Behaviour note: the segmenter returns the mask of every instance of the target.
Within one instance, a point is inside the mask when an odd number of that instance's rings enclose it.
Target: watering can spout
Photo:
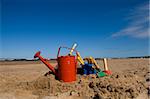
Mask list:
[[[34,55],[34,59],[35,58],[39,57],[41,52],[39,51]]]
[[[56,72],[53,66],[50,64],[41,56],[40,55],[41,52],[39,50],[34,56],[34,58],[38,58],[51,70],[56,76]]]

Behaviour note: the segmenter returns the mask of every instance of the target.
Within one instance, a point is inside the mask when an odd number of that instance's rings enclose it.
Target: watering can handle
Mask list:
[[[58,59],[60,52],[61,48],[65,48],[69,50],[72,50],[72,48],[65,47],[63,46],[64,47],[60,46],[58,50],[57,57]],[[74,48],[73,51],[77,52]]]
[[[59,47],[57,55],[57,59],[59,56],[61,47]]]

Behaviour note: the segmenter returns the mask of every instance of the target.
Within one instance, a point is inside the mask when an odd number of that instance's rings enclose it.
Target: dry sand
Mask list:
[[[78,74],[77,77],[77,81],[72,83],[64,83],[59,81],[55,79],[54,75],[50,74],[51,75],[44,76],[49,70],[45,65],[40,62],[30,62],[32,61],[26,62],[22,62],[18,61],[14,62],[0,62],[0,99],[94,99],[133,99],[131,98],[140,99],[148,99],[148,80],[150,80],[150,72],[148,69],[150,65],[149,59],[144,59],[140,58],[142,59],[109,59],[108,62],[109,69],[114,73],[111,75],[100,78],[92,78],[88,77],[86,78]],[[103,69],[103,62],[99,60],[98,59],[98,63]],[[54,66],[57,64],[53,62],[52,65]]]

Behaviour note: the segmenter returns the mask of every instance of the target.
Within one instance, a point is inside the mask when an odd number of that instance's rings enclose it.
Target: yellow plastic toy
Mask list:
[[[93,57],[89,56],[91,57],[85,58],[84,59],[90,64],[94,64],[95,65],[97,69],[101,69],[100,68],[96,61]]]
[[[84,61],[81,56],[79,52],[76,52],[77,56],[77,60],[82,64],[80,65],[84,65],[85,64]]]

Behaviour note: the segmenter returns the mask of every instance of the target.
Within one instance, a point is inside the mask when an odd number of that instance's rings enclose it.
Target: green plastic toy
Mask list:
[[[106,76],[106,73],[102,71],[99,69],[100,70],[95,70],[97,71],[97,75],[98,77],[102,77]]]

